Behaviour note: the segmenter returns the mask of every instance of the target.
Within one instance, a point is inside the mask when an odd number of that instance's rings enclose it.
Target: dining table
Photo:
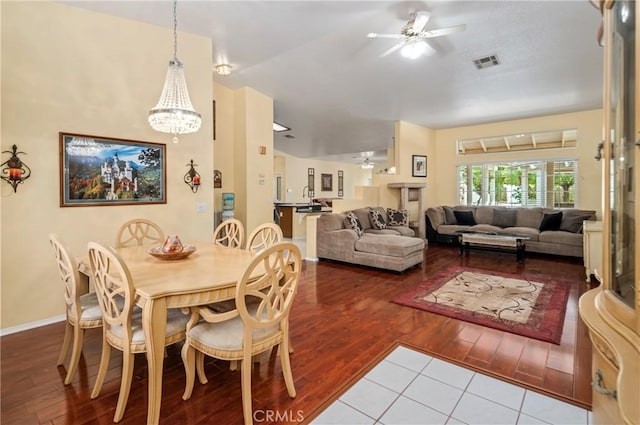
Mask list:
[[[230,248],[203,241],[184,243],[193,246],[197,249],[185,258],[174,260],[160,259],[150,254],[150,246],[138,246],[114,248],[129,269],[135,290],[136,304],[142,308],[142,325],[147,345],[148,381],[148,405],[147,424],[159,424],[162,392],[163,367],[166,330],[167,308],[186,308],[235,298],[236,285],[252,258],[254,253],[238,248]],[[88,260],[83,260],[78,269],[89,276],[91,272]],[[256,278],[265,271],[259,266],[255,271]]]

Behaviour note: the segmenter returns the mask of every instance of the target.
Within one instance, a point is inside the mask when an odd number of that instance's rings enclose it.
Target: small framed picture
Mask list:
[[[321,177],[321,191],[332,191],[332,174],[322,174]]]
[[[427,156],[419,155],[412,155],[412,177],[427,177]]]

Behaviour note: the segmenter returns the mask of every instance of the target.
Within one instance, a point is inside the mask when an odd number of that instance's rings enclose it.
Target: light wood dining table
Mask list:
[[[168,308],[184,308],[234,298],[237,281],[252,259],[253,253],[240,249],[215,245],[211,242],[189,242],[197,247],[196,251],[185,259],[169,261],[155,258],[148,253],[150,246],[123,247],[115,249],[125,262],[131,274],[136,295],[136,304],[143,309],[142,324],[147,344],[148,380],[148,407],[147,424],[158,424],[161,404],[165,333]],[[87,260],[83,260],[80,269],[83,273],[90,275],[91,271]],[[256,272],[256,278],[261,273],[259,268]]]

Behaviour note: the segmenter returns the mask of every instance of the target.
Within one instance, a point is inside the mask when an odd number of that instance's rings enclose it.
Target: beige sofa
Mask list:
[[[407,226],[388,226],[384,229],[374,229],[369,219],[369,212],[371,208],[362,208],[353,211],[359,219],[363,229],[363,233],[360,237],[355,230],[345,224],[345,218],[349,212],[324,214],[318,218],[316,229],[317,256],[321,259],[328,259],[401,272],[423,262],[425,241],[414,236],[414,231]],[[384,211],[381,207],[376,209]]]
[[[583,220],[596,220],[596,211],[576,209],[524,208],[512,208],[485,206],[459,206],[453,207],[439,206],[426,209],[427,239],[431,242],[458,243],[458,231],[474,231],[503,234],[522,235],[530,238],[525,242],[526,252],[532,252],[579,257],[583,257],[583,245],[582,224]],[[541,228],[542,221],[551,215],[563,212],[559,227],[555,230],[545,230],[546,226]],[[455,211],[464,211],[472,213],[475,224],[461,224],[455,215]]]

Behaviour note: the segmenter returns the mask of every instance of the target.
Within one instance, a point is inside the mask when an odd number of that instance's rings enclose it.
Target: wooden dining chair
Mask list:
[[[113,249],[107,248],[95,242],[89,242],[88,246],[90,263],[96,292],[102,312],[104,322],[103,331],[103,346],[99,370],[91,396],[93,400],[100,394],[109,365],[110,355],[112,347],[123,352],[122,377],[116,409],[114,416],[114,422],[118,422],[122,419],[129,395],[133,373],[134,361],[134,355],[138,353],[146,353],[146,343],[141,321],[142,317],[142,310],[135,306],[135,296],[133,283],[129,270],[119,255]],[[187,322],[189,318],[178,309],[167,309],[167,316],[165,346],[184,340]]]
[[[247,239],[246,249],[255,253],[283,240],[283,233],[281,227],[273,223],[264,223],[255,228],[254,230]]]
[[[103,324],[101,310],[95,293],[82,294],[82,290],[77,263],[75,259],[71,257],[67,248],[55,234],[49,234],[49,240],[54,252],[59,273],[63,286],[66,307],[65,312],[66,316],[65,333],[61,350],[57,363],[58,366],[63,364],[67,356],[70,344],[72,348],[70,361],[64,381],[65,386],[70,384],[77,369],[82,349],[85,329],[100,328]]]
[[[301,255],[297,245],[287,242],[280,242],[256,254],[237,282],[235,300],[237,309],[223,313],[216,313],[206,307],[195,307],[191,309],[192,314],[188,324],[186,341],[182,349],[182,356],[186,373],[186,383],[183,400],[190,399],[197,374],[202,385],[208,382],[204,372],[204,355],[224,360],[240,360],[243,412],[245,425],[252,425],[251,375],[252,357],[279,345],[282,370],[289,395],[293,398],[296,396],[289,356],[289,315],[294,298],[297,292],[301,271]],[[256,279],[256,274],[262,275]]]
[[[232,248],[242,248],[245,233],[243,223],[236,219],[228,219],[221,222],[215,229],[213,237],[213,244],[220,245]]]
[[[149,244],[163,244],[165,240],[165,235],[161,228],[155,223],[147,219],[137,218],[125,222],[119,229],[117,233],[115,247],[118,248],[122,247]]]

